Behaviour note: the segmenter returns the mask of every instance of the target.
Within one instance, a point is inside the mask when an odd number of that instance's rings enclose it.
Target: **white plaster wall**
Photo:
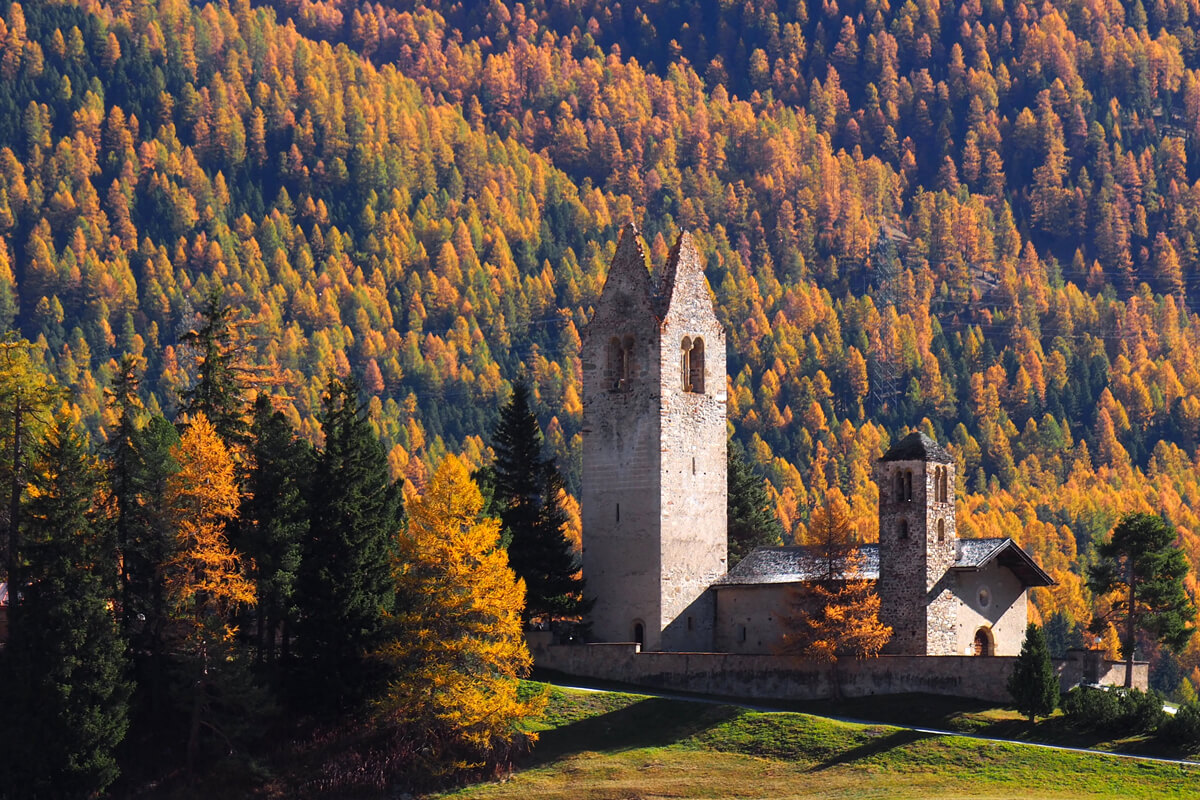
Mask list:
[[[974,636],[980,627],[990,627],[995,643],[995,655],[1017,655],[1020,651],[1028,620],[1027,593],[1022,583],[1008,568],[993,563],[979,572],[958,572],[955,592],[958,618],[957,653],[963,655],[974,654]],[[989,590],[990,600],[988,607],[980,606],[978,599],[980,589],[985,587]]]

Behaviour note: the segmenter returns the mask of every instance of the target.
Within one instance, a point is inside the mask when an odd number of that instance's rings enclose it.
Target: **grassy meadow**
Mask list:
[[[631,798],[990,798],[1200,798],[1200,768],[1154,763],[1099,754],[1083,754],[970,738],[918,733],[882,724],[854,724],[802,713],[761,713],[734,706],[655,698],[616,692],[583,692],[552,687],[546,713],[535,725],[541,737],[533,755],[508,779],[469,786],[444,797],[489,799],[510,798],[618,799]],[[942,720],[947,726],[989,735],[1020,734],[1022,721],[1000,710],[936,704],[923,710],[924,724]],[[902,713],[893,699],[876,700],[874,709],[897,717]],[[1037,733],[1064,736],[1062,723],[1050,719]],[[839,713],[868,717],[869,705],[841,708]]]

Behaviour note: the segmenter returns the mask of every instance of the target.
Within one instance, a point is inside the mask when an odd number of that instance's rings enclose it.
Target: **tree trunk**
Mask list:
[[[1135,592],[1133,558],[1129,557],[1129,573],[1128,577],[1129,587],[1127,616],[1125,688],[1130,689],[1133,685],[1133,669],[1135,649]]]
[[[194,685],[194,693],[188,740],[186,751],[186,765],[188,773],[194,773],[198,756],[202,714],[207,676],[207,646],[201,643],[201,673]]]
[[[9,586],[10,607],[16,607],[17,587],[14,581],[16,577],[19,545],[19,521],[21,490],[20,478],[22,454],[22,403],[18,394],[14,407],[12,466],[10,487],[6,574]]]
[[[832,699],[839,702],[842,698],[838,668],[838,659],[835,657],[830,663],[830,673],[831,695]]]

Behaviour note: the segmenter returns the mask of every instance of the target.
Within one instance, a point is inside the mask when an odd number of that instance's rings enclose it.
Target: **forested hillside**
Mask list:
[[[1190,310],[1200,289],[1200,8],[1181,2],[769,2],[511,3],[235,1],[201,5],[169,1],[5,3],[0,39],[0,321],[38,343],[47,369],[73,388],[82,419],[102,437],[116,422],[103,400],[124,351],[146,356],[146,405],[171,417],[196,374],[196,354],[180,343],[214,287],[245,317],[243,355],[272,379],[263,386],[306,437],[320,438],[316,417],[329,374],[360,377],[393,475],[420,487],[448,452],[478,464],[509,382],[528,372],[550,444],[579,487],[579,335],[602,285],[620,223],[638,221],[658,262],[681,227],[694,230],[730,341],[730,423],[772,483],[785,529],[801,541],[811,509],[835,491],[845,495],[866,538],[876,535],[872,462],[895,436],[917,426],[949,443],[959,465],[959,531],[966,536],[1013,535],[1060,583],[1033,598],[1044,618],[1059,609],[1058,630],[1090,620],[1093,602],[1080,577],[1091,546],[1126,510],[1163,510],[1178,527],[1194,567],[1200,560],[1200,319]],[[1182,658],[1183,675],[1200,663],[1196,646]]]

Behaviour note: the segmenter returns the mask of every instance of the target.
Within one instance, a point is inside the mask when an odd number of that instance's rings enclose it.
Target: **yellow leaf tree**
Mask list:
[[[175,630],[185,655],[194,668],[192,708],[187,757],[191,769],[199,752],[201,727],[215,727],[205,718],[216,684],[213,667],[221,661],[217,652],[230,645],[236,631],[229,621],[238,607],[255,605],[255,584],[246,576],[241,558],[226,540],[226,524],[236,516],[241,499],[235,478],[234,463],[225,445],[205,415],[200,412],[188,421],[187,428],[173,452],[180,469],[167,479],[166,498],[175,534],[175,552],[166,564],[166,584]]]
[[[835,697],[840,696],[837,666],[840,657],[849,655],[858,658],[876,657],[890,637],[893,630],[879,621],[880,598],[871,581],[860,576],[863,557],[854,538],[848,507],[835,499],[814,512],[810,532],[810,548],[820,575],[818,579],[794,591],[791,600],[791,612],[783,617],[784,634],[781,653],[801,655],[829,665],[831,689]]]
[[[427,769],[450,769],[502,763],[525,739],[517,727],[522,719],[540,710],[541,698],[523,699],[518,694],[519,678],[527,674],[532,664],[520,625],[526,587],[510,570],[506,551],[499,547],[500,522],[479,516],[484,502],[464,463],[451,454],[442,462],[422,495],[411,503],[407,530],[401,535],[397,568],[397,611],[392,620],[394,636],[379,654],[392,676],[388,691],[377,707],[382,717],[398,731]]]

